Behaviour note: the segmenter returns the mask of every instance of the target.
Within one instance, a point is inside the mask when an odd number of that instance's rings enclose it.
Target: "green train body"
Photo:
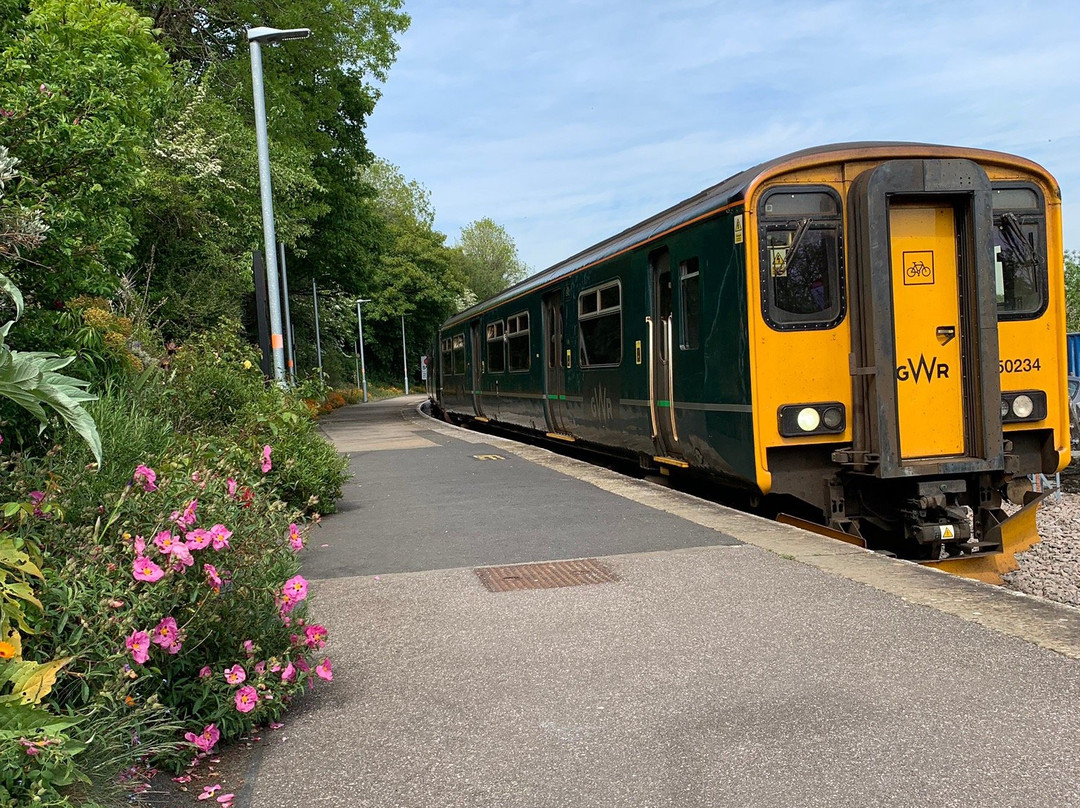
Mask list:
[[[638,458],[643,465],[692,470],[759,495],[785,493],[821,510],[822,522],[855,534],[871,522],[924,556],[986,552],[986,535],[1004,520],[1001,493],[1024,474],[1053,473],[1068,461],[1059,193],[1051,176],[1031,162],[994,152],[919,144],[861,143],[806,149],[745,171],[448,319],[439,330],[430,387],[435,404],[451,418],[485,420]],[[986,239],[1022,229],[1033,246],[1029,268],[1038,274],[1040,306],[1032,293],[1009,311],[1018,268]],[[900,234],[901,218],[883,225],[869,213],[879,199],[887,214],[919,222],[935,216],[954,221],[956,255],[943,255],[940,232]],[[892,262],[900,274],[911,255],[939,263],[938,277],[916,274],[890,288],[889,227],[905,249]],[[921,294],[954,311],[923,341]],[[961,436],[937,449],[933,421],[938,410],[957,422]],[[1035,412],[1022,419],[999,410],[1022,395],[1035,400]],[[1015,352],[1024,373],[998,371]],[[974,535],[960,524],[964,507],[974,513]],[[811,204],[812,214],[782,212]],[[797,287],[799,267],[812,279]]]

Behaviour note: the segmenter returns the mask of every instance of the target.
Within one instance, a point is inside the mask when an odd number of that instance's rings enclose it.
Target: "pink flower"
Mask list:
[[[156,481],[156,474],[153,469],[141,463],[135,470],[133,478],[136,485],[142,484],[144,492],[152,492],[157,490]]]
[[[283,670],[281,674],[281,678],[282,682],[293,682],[296,677],[296,669],[290,661]]]
[[[246,679],[246,673],[243,667],[239,664],[235,664],[233,667],[225,669],[224,673],[226,680],[229,684],[242,684]]]
[[[229,477],[226,482],[226,486],[227,496],[234,499],[237,488],[237,481],[233,478]]]
[[[170,520],[174,522],[182,529],[188,528],[195,524],[198,505],[198,500],[194,498],[185,508],[183,512],[175,511],[170,515]]]
[[[150,636],[144,631],[136,631],[126,638],[125,644],[128,650],[132,652],[133,657],[136,662],[141,664],[146,662],[149,657],[149,646],[151,642]]]
[[[294,523],[289,525],[289,542],[292,549],[298,552],[303,549],[304,545],[302,534],[298,526]]]
[[[133,577],[137,580],[151,582],[155,582],[161,579],[165,573],[157,564],[144,557],[140,556],[135,560],[133,568]]]
[[[212,534],[208,531],[201,528],[196,529],[185,534],[185,540],[189,549],[194,550],[201,550],[208,546],[212,540]]]
[[[196,798],[199,800],[204,800],[212,798],[216,792],[221,790],[222,786],[218,784],[208,786],[204,786],[203,793]]]
[[[158,533],[153,540],[153,542],[160,552],[167,555],[172,553],[175,546],[178,541],[177,537],[169,531],[165,530]]]
[[[321,678],[327,681],[332,681],[333,675],[332,677],[331,663],[329,658],[325,658],[320,665],[316,667],[316,674]]]
[[[194,560],[192,555],[186,544],[178,541],[173,548],[171,556],[173,560],[173,570],[179,572],[183,572],[185,568],[194,565]]]
[[[220,732],[214,723],[206,726],[201,734],[197,735],[191,732],[185,733],[184,738],[192,743],[203,752],[209,752],[216,744],[220,738]]]
[[[254,644],[251,640],[245,640],[242,644],[245,654],[250,658],[254,656],[255,649]]]
[[[220,524],[216,524],[211,527],[210,531],[212,539],[213,548],[217,551],[230,547],[229,539],[233,533]]]
[[[198,676],[200,679],[204,679],[210,677],[212,673],[211,667],[207,665],[200,669]]]
[[[239,689],[235,696],[235,705],[237,710],[244,713],[252,711],[255,707],[259,699],[258,694],[255,688],[251,686],[246,686]]]
[[[262,452],[262,456],[261,469],[264,474],[269,472],[272,467],[271,459],[272,447],[268,445],[264,445]]]
[[[300,575],[296,575],[285,583],[283,590],[285,597],[295,604],[305,599],[307,594],[308,582]]]
[[[153,636],[152,641],[156,644],[162,647],[166,647],[175,642],[178,637],[178,627],[174,618],[169,616],[162,619],[153,631]]]
[[[224,806],[224,808],[231,808],[231,807],[236,796],[232,793],[228,793],[220,795],[216,799],[216,801]]]
[[[306,639],[306,643],[309,648],[324,648],[327,636],[327,631],[322,625],[310,625],[305,628]]]
[[[171,643],[165,649],[168,654],[172,655],[176,655],[181,650],[182,646],[182,641],[179,637]]]
[[[222,585],[222,581],[214,565],[210,564],[204,564],[203,569],[209,584],[215,593],[220,592]]]
[[[296,664],[297,668],[306,673],[310,671],[309,665],[303,657],[297,658]]]
[[[267,661],[259,661],[255,666],[255,672],[260,675],[264,674],[266,670]]]
[[[137,556],[141,556],[145,554],[146,543],[144,538],[140,535],[135,535],[133,542],[133,548],[135,551]]]

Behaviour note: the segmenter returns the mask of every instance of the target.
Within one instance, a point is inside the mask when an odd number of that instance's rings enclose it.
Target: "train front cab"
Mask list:
[[[855,154],[780,168],[748,189],[748,265],[760,268],[751,292],[760,316],[750,318],[755,353],[754,396],[761,489],[819,503],[833,528],[876,535],[879,547],[926,559],[1001,552],[1004,532],[1003,495],[1022,505],[1029,473],[1054,474],[1068,462],[1063,285],[1059,189],[1043,169],[1018,158],[942,148],[918,157],[900,153],[891,159]],[[1034,533],[1033,507],[1022,518]],[[964,505],[974,514],[974,538]]]

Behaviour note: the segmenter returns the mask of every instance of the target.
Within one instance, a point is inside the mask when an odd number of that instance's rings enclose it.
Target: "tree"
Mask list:
[[[1080,251],[1066,251],[1065,256],[1065,280],[1067,327],[1067,331],[1080,331]]]
[[[171,80],[166,56],[150,31],[150,23],[125,4],[108,0],[32,0],[28,12],[5,21],[14,34],[0,56],[0,142],[22,163],[24,174],[14,181],[9,195],[20,205],[39,211],[51,230],[31,263],[20,261],[11,268],[13,279],[51,307],[80,293],[110,294],[130,261],[134,239],[130,225],[130,196],[143,177],[142,154],[151,141],[151,129]]]
[[[527,275],[527,267],[519,258],[515,243],[505,229],[488,217],[471,223],[462,229],[457,247],[463,257],[468,286],[480,301],[490,297],[522,279]]]

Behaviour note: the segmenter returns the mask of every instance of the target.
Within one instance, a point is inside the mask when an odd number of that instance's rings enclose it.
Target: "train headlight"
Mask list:
[[[1047,413],[1047,401],[1045,392],[1041,391],[1028,390],[1006,392],[1002,394],[1001,407],[1002,419],[1003,423],[1029,422],[1045,420]]]
[[[812,432],[816,430],[821,422],[821,417],[818,411],[811,407],[806,407],[799,410],[797,417],[797,423],[800,429],[805,432]]]
[[[1012,403],[1012,411],[1018,418],[1023,419],[1029,418],[1034,409],[1034,404],[1030,396],[1023,394],[1016,397]]]
[[[783,437],[803,437],[813,435],[842,433],[846,425],[844,404],[837,402],[824,402],[781,406],[778,411],[778,430]]]

